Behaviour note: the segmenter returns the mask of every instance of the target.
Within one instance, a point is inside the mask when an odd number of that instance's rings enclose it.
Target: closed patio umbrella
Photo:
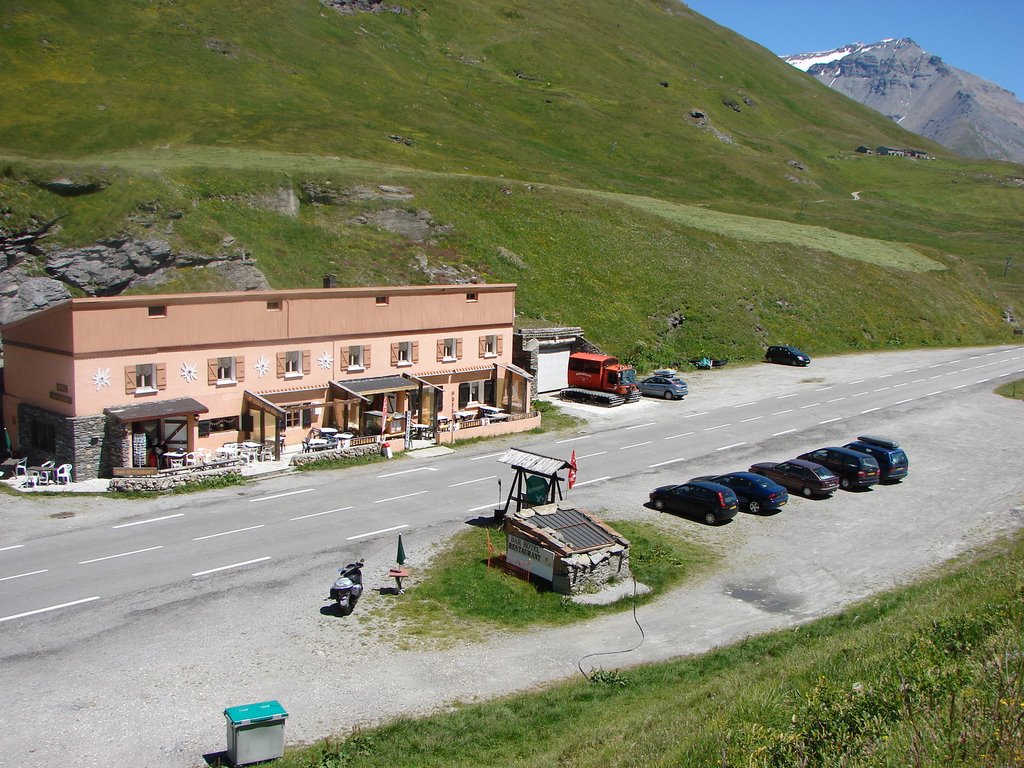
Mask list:
[[[403,566],[406,560],[406,555],[404,549],[401,533],[398,540],[397,560],[398,566]]]
[[[11,455],[12,451],[12,445],[9,433],[6,427],[3,427],[0,431],[0,456],[6,457]]]

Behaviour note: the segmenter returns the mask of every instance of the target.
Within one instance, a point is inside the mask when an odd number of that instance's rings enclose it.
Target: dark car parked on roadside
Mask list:
[[[686,382],[676,376],[660,375],[656,374],[639,381],[638,386],[642,395],[663,398],[668,400],[681,399],[688,395],[688,386]]]
[[[826,447],[802,454],[798,458],[819,464],[828,468],[839,477],[842,489],[859,488],[865,488],[877,484],[880,480],[879,466],[876,460],[870,455],[847,448],[831,447]]]
[[[792,365],[797,366],[807,366],[810,362],[810,357],[800,350],[794,347],[786,345],[769,346],[766,351],[765,358],[767,362]]]
[[[816,496],[831,496],[839,487],[839,478],[828,468],[816,463],[800,459],[793,459],[780,463],[768,462],[751,465],[749,472],[764,476],[784,486],[791,492],[801,493],[807,497]]]
[[[871,455],[879,463],[881,482],[892,483],[898,482],[908,475],[909,469],[909,461],[907,456],[896,441],[874,436],[859,436],[856,441],[846,444],[845,447],[853,450]]]
[[[738,511],[738,501],[735,493],[726,486],[704,481],[692,481],[677,485],[668,485],[657,488],[650,493],[650,502],[657,510],[697,516],[709,525],[725,522],[735,517]]]
[[[785,487],[763,476],[748,472],[734,472],[721,475],[694,478],[691,482],[706,481],[726,486],[733,490],[741,507],[745,507],[750,513],[775,512],[787,503],[789,494]]]

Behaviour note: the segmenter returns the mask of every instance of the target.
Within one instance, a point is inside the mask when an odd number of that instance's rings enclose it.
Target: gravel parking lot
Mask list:
[[[320,614],[317,602],[337,564],[336,548],[303,557],[300,578],[284,578],[297,564],[281,562],[281,578],[265,583],[259,594],[233,592],[230,577],[221,593],[195,596],[187,583],[175,591],[175,601],[153,610],[147,594],[134,595],[133,622],[55,652],[36,654],[30,645],[4,659],[0,685],[10,696],[0,765],[204,765],[203,754],[224,749],[223,707],[274,697],[288,708],[287,743],[294,744],[392,718],[529,689],[578,674],[575,664],[585,654],[631,647],[639,638],[631,614],[624,612],[569,629],[495,634],[482,642],[398,651],[402,628],[388,626],[373,609],[389,598],[373,590],[388,585],[387,566],[394,558],[394,537],[387,536],[361,544],[367,563],[367,593],[350,620]],[[985,384],[950,395],[896,407],[688,462],[682,477],[667,468],[573,490],[571,502],[609,519],[647,519],[714,547],[724,555],[720,568],[639,610],[647,640],[632,654],[601,659],[602,666],[625,666],[697,653],[755,634],[811,620],[878,591],[912,580],[945,562],[1017,530],[1024,522],[1024,459],[1020,425],[1024,404],[995,396]],[[779,515],[741,515],[718,528],[655,512],[642,506],[653,486],[702,474],[745,468],[757,460],[779,460],[866,432],[896,437],[911,458],[910,476],[903,483],[860,492],[840,492],[830,500],[793,499]],[[810,384],[923,364],[943,353],[924,351],[819,358],[807,369],[759,365],[684,374],[692,393],[682,404],[651,401],[611,410],[575,405],[565,407],[590,419],[585,430],[601,430],[657,416],[666,406],[708,410]],[[55,531],[57,526],[105,523],[132,508],[95,499],[66,502],[5,498],[0,523],[24,537]],[[457,520],[408,533],[404,543],[415,574],[465,521]],[[49,516],[63,503],[81,505],[75,518],[56,521]],[[494,452],[494,443],[468,449]],[[17,642],[17,627],[5,628]]]

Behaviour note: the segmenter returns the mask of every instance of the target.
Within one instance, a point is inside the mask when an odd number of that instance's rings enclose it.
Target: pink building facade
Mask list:
[[[109,475],[117,467],[154,466],[160,451],[213,450],[230,441],[259,441],[275,448],[297,444],[318,428],[331,427],[355,437],[384,434],[397,450],[414,437],[440,441],[451,440],[460,424],[486,428],[483,433],[512,432],[536,427],[540,418],[531,412],[529,374],[511,364],[515,284],[347,288],[75,299],[1,328],[5,350],[4,420],[18,452],[35,462],[47,459],[75,464],[76,479]]]

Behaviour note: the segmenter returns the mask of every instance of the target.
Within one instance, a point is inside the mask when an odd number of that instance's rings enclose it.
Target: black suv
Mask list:
[[[858,437],[856,441],[845,445],[846,448],[870,455],[878,462],[882,482],[893,483],[898,482],[908,475],[909,467],[909,461],[907,456],[896,441],[878,437],[865,435]]]
[[[810,362],[810,357],[796,347],[779,345],[780,346],[770,346],[766,351],[765,358],[767,362],[785,364],[797,366],[807,366]]]
[[[738,501],[735,492],[726,486],[706,481],[692,481],[678,485],[670,485],[657,488],[650,493],[650,502],[657,510],[697,515],[710,525],[727,521],[735,517],[738,511]]]
[[[862,488],[877,484],[880,480],[880,472],[878,462],[868,454],[846,448],[834,447],[827,447],[799,455],[799,458],[820,464],[832,470],[840,479],[840,486],[845,489],[856,487]]]

